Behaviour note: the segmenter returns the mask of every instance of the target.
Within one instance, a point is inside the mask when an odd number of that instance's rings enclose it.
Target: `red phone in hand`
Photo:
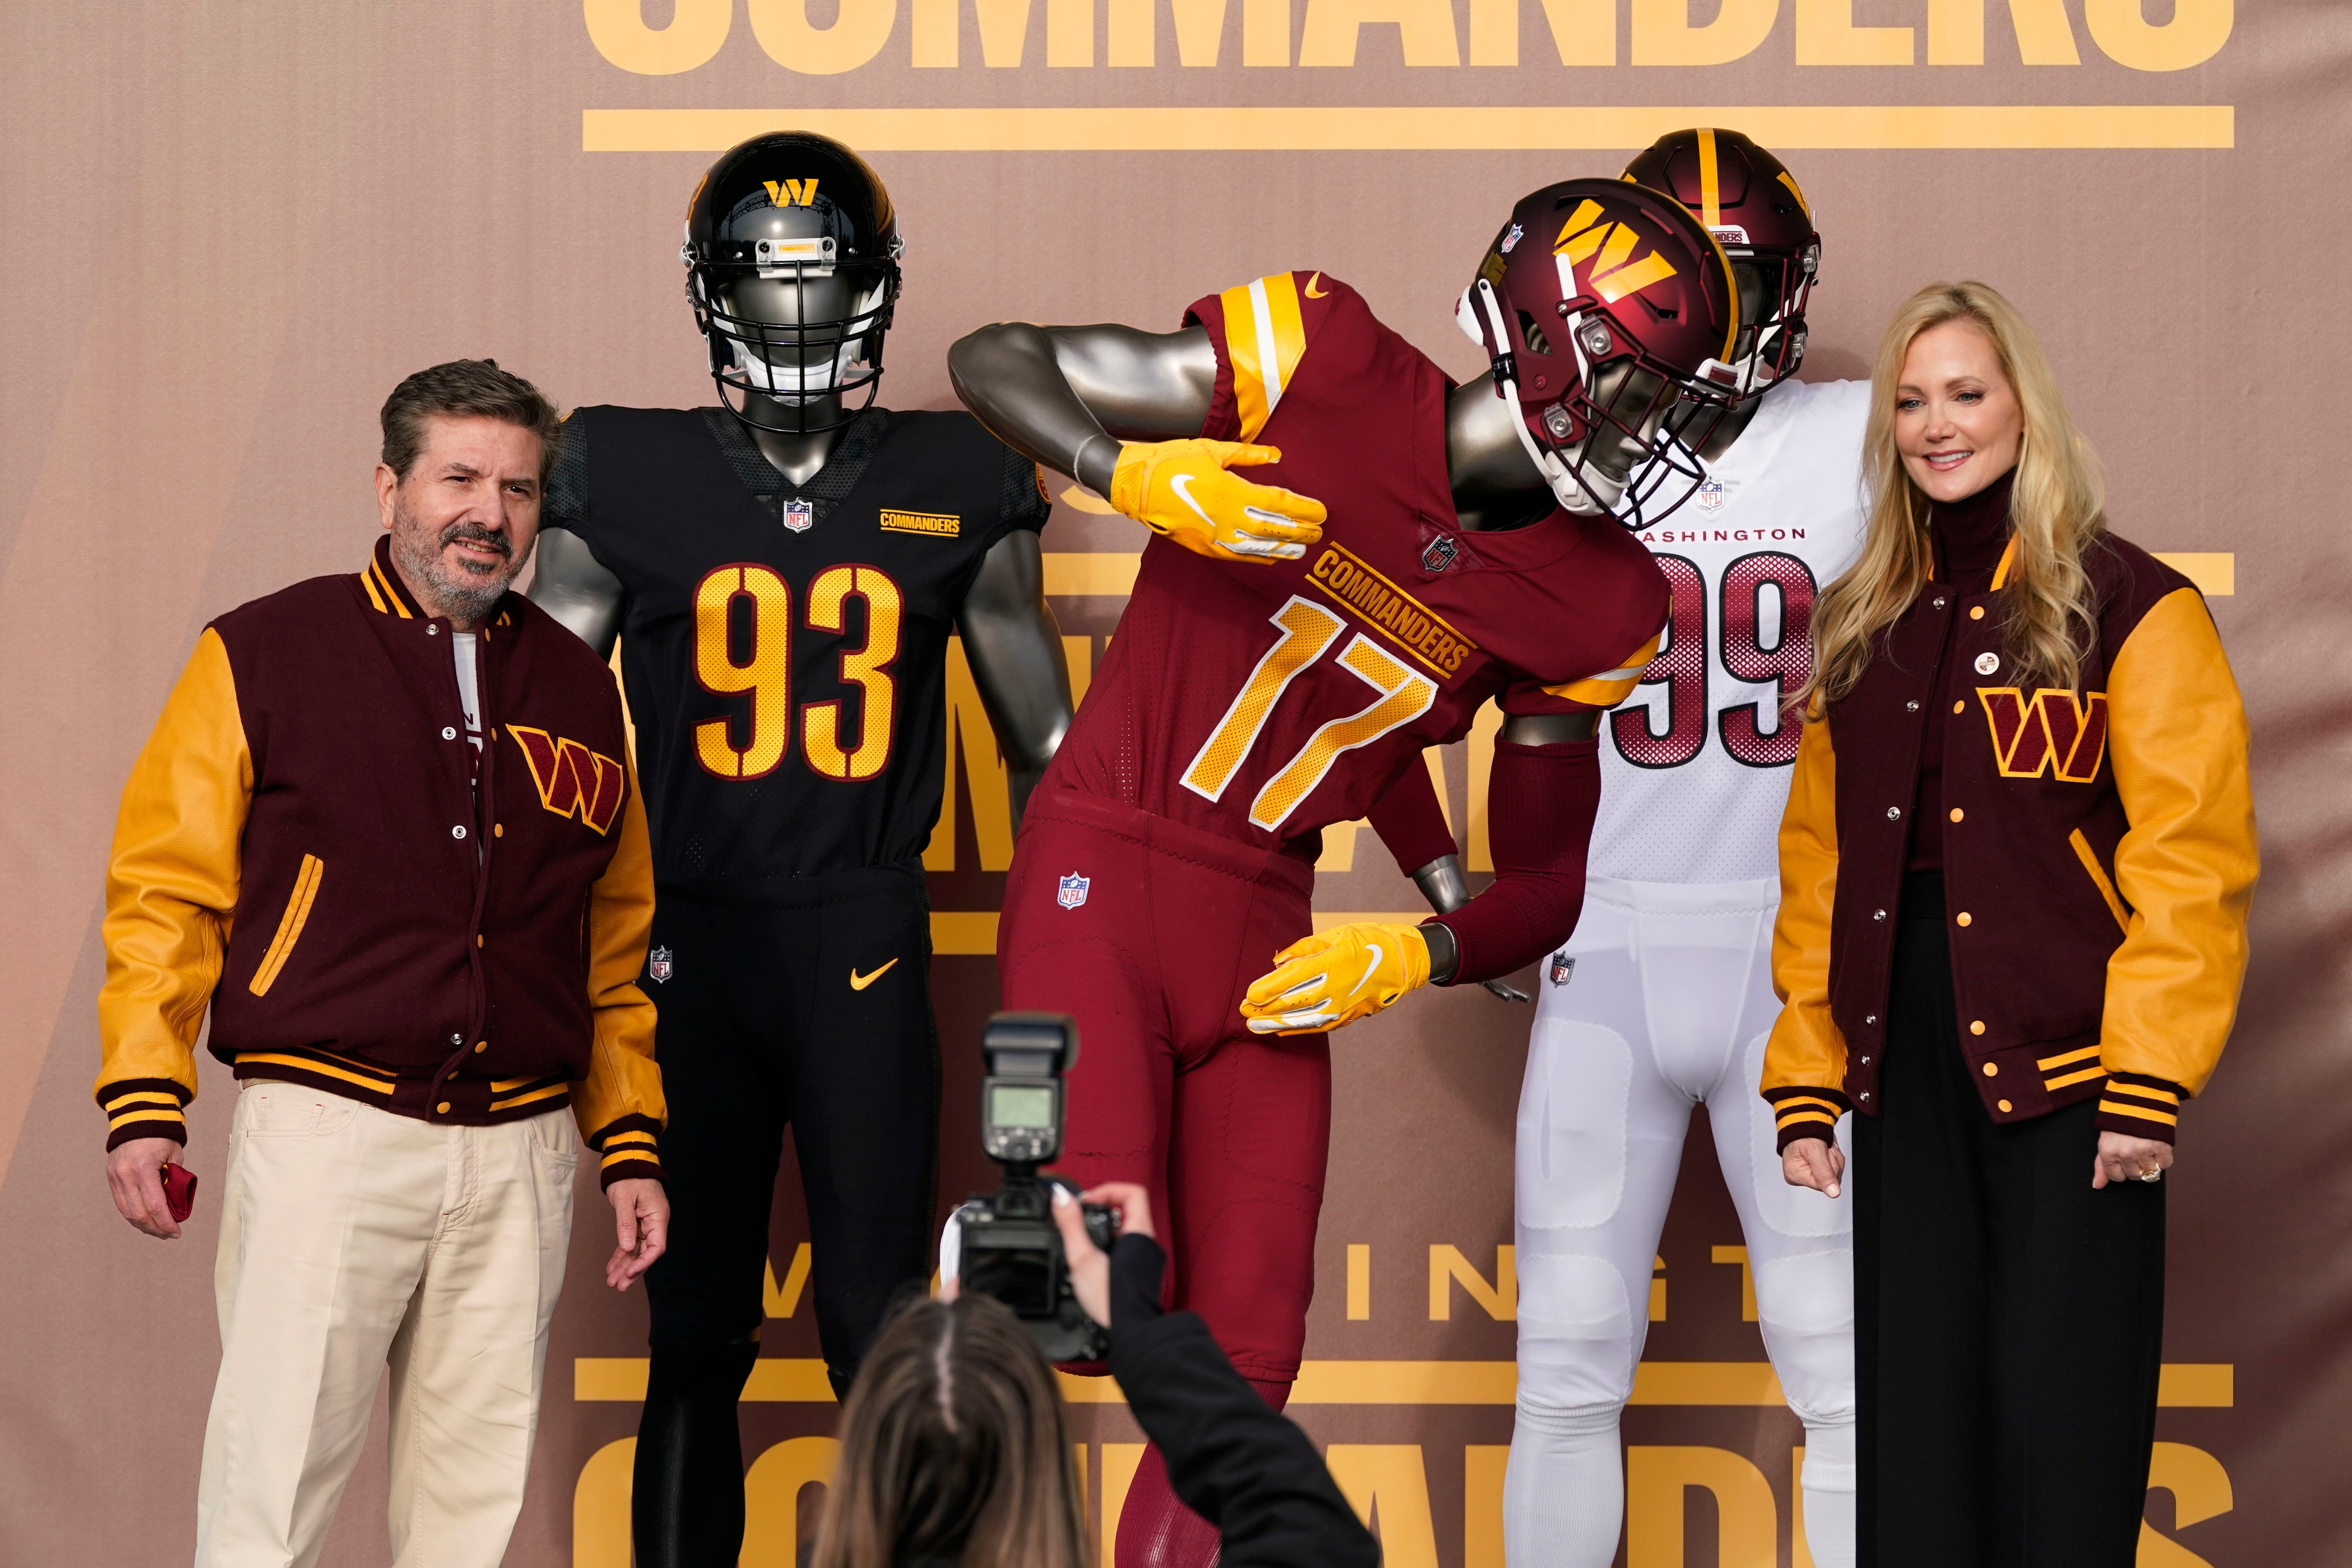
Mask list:
[[[198,1178],[184,1167],[175,1163],[168,1163],[162,1168],[161,1176],[169,1213],[175,1223],[184,1223],[192,1216]]]

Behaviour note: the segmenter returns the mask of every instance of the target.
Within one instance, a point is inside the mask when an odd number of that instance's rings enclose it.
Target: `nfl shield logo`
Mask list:
[[[1697,488],[1696,496],[1697,502],[1702,510],[1712,511],[1719,510],[1724,503],[1725,496],[1724,487],[1719,480],[1709,478],[1701,481]]]
[[[656,947],[649,953],[648,973],[651,979],[656,982],[666,982],[672,976],[673,971],[671,950],[665,947]]]
[[[803,533],[810,530],[814,522],[814,503],[801,500],[787,500],[784,504],[782,515],[783,525],[792,532]]]
[[[1057,902],[1065,909],[1075,910],[1085,904],[1088,897],[1089,878],[1073,873],[1059,879]]]
[[[1499,246],[1500,253],[1509,254],[1523,237],[1524,230],[1520,225],[1513,223]]]
[[[1549,967],[1549,976],[1551,984],[1556,986],[1565,985],[1571,979],[1576,961],[1563,951],[1551,955]]]

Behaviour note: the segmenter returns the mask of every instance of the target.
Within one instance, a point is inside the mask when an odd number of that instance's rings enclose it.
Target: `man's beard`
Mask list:
[[[429,552],[419,553],[417,548],[427,530],[412,513],[398,510],[390,544],[402,568],[412,580],[427,584],[440,603],[440,611],[460,620],[478,621],[487,617],[520,571],[509,539],[502,533],[465,522],[449,524],[433,538]],[[475,542],[502,552],[506,558],[502,566],[488,573],[477,572],[467,565],[450,566],[444,552],[450,543],[459,541]]]

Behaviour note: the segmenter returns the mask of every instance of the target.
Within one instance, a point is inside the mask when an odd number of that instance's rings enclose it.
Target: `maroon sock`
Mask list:
[[[1119,1519],[1115,1545],[1115,1568],[1216,1568],[1221,1541],[1214,1526],[1182,1503],[1172,1491],[1160,1449],[1149,1446],[1131,1481]],[[1293,1384],[1250,1379],[1251,1384],[1273,1409],[1284,1409]]]

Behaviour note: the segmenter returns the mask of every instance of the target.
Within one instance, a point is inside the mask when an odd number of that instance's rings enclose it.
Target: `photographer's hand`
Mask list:
[[[1073,1198],[1066,1187],[1054,1189],[1054,1216],[1063,1238],[1069,1279],[1081,1308],[1092,1321],[1106,1328],[1111,1327],[1110,1257],[1095,1245],[1085,1226],[1081,1203],[1106,1205],[1118,1212],[1119,1234],[1154,1237],[1147,1191],[1139,1184],[1116,1182],[1100,1184]]]

